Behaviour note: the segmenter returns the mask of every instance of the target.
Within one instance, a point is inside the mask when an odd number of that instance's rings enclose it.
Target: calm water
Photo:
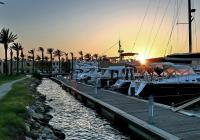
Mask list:
[[[87,139],[94,140],[127,140],[130,138],[128,137],[123,134],[118,130],[112,126],[110,124],[107,120],[103,119],[91,109],[86,107],[72,96],[65,91],[56,83],[48,79],[44,79],[40,85],[38,87],[38,91],[43,94],[46,95],[47,99],[47,103],[54,108],[50,113],[53,117],[51,121],[50,122],[51,125],[58,129],[60,129],[64,131],[67,140],[89,140]],[[53,100],[49,102],[50,98],[51,99]]]

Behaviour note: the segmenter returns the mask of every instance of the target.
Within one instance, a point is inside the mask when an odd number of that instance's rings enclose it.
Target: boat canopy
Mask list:
[[[163,72],[167,74],[168,75],[174,75],[172,74],[181,75],[188,75],[195,74],[195,73],[191,67],[187,65],[179,65],[168,62],[162,62],[158,63],[153,63],[149,66],[159,75],[161,75]]]

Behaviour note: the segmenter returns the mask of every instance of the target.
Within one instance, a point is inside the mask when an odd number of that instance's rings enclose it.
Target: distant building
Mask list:
[[[52,73],[59,73],[59,61],[53,61],[52,64]],[[63,69],[61,67],[63,66],[60,64],[60,69]]]

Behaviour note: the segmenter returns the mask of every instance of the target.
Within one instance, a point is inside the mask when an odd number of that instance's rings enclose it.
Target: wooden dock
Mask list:
[[[148,102],[137,98],[128,96],[114,92],[106,90],[98,89],[98,91],[95,87],[72,81],[60,77],[52,79],[58,82],[65,87],[67,91],[74,95],[78,99],[83,102],[87,102],[87,105],[97,110],[100,110],[101,114],[107,118],[123,127],[128,129],[134,133],[136,133],[146,139],[170,139],[174,140],[178,139],[191,140],[200,140],[200,118],[196,117],[187,116],[178,112],[174,112],[168,107],[156,104],[155,104],[154,108],[154,112],[153,123],[150,124],[148,114],[149,113],[148,106]]]

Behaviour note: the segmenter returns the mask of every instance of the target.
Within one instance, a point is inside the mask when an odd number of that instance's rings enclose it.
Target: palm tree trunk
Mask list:
[[[17,51],[17,75],[19,72],[19,51]]]
[[[50,55],[51,63],[50,69],[51,71],[51,75],[53,71],[52,67],[53,63],[52,52]]]
[[[42,67],[41,65],[42,69],[42,74],[44,70],[44,53],[42,51]]]
[[[72,61],[71,59],[72,63],[71,66],[72,64],[71,73],[71,78],[73,78],[73,54],[72,57]]]
[[[33,53],[32,63],[33,67],[32,65],[32,73],[34,73],[35,69],[35,63],[34,58],[35,60],[34,55]]]
[[[60,55],[59,57],[59,74],[60,72]]]
[[[13,71],[12,73],[13,69],[13,53],[11,49],[10,55],[11,59],[10,60],[10,75],[12,75]]]
[[[7,54],[8,44],[6,43],[4,44],[5,54],[5,71],[4,71],[7,77],[8,74],[8,70],[7,59]]]
[[[22,57],[22,61],[21,64],[22,62],[21,67],[21,73],[24,74],[24,63],[23,65],[24,61],[24,57]]]

